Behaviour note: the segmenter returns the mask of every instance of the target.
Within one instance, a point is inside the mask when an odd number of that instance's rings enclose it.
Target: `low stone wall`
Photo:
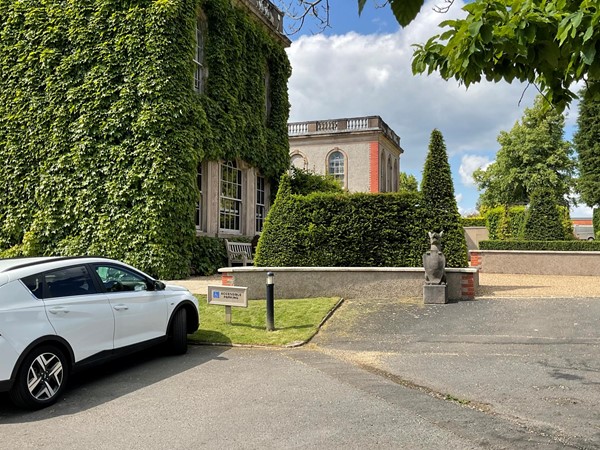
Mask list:
[[[479,249],[479,242],[483,240],[489,240],[489,233],[486,227],[464,227],[466,241],[468,250],[474,250]]]
[[[394,299],[405,297],[423,297],[424,268],[366,268],[344,267],[229,267],[220,269],[223,285],[248,287],[248,299],[261,299],[266,297],[266,273],[270,271],[275,274],[275,295],[279,298],[303,298],[328,297]],[[447,269],[448,296],[449,300],[474,300],[479,283],[478,270],[471,268]]]
[[[521,274],[560,275],[590,275],[595,276],[600,274],[600,252],[570,252],[548,251],[520,251],[498,250],[475,250],[470,252],[471,266],[477,268],[484,273]]]

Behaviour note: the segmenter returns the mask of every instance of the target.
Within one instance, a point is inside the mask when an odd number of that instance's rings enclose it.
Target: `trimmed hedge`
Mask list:
[[[463,227],[486,227],[486,218],[484,217],[462,217],[461,220]]]
[[[581,240],[555,241],[534,241],[514,240],[510,241],[492,240],[486,240],[479,243],[480,250],[526,250],[549,251],[600,251],[600,241],[585,241]]]
[[[486,213],[486,223],[489,233],[490,239],[495,240],[517,239],[522,236],[526,210],[525,206],[502,206],[489,209]]]
[[[531,241],[540,240],[550,241],[553,240],[564,240],[565,234],[561,217],[555,201],[554,194],[549,188],[542,187],[532,191],[530,205],[526,213],[523,235],[523,239]]]
[[[306,196],[292,195],[289,178],[284,175],[275,203],[269,213],[257,249],[255,260],[256,266],[306,266],[363,267],[422,267],[422,255],[429,247],[428,231],[421,199],[419,193],[406,192],[387,194],[367,194],[363,193],[347,194],[315,193]],[[451,243],[445,237],[455,235],[458,228],[464,241],[462,227],[458,221],[452,222],[454,216],[443,216],[450,221],[440,226],[444,233],[441,249],[462,248],[461,243]],[[463,254],[445,252],[448,267],[464,267],[467,257],[466,248]]]
[[[228,263],[226,247],[223,239],[201,236],[197,236],[192,248],[191,269],[191,275],[214,275],[220,267],[226,267]]]
[[[593,208],[593,220],[592,220],[595,238],[600,240],[600,208],[596,207],[597,208]]]

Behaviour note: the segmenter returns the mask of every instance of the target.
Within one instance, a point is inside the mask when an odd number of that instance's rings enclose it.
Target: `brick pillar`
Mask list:
[[[379,146],[378,142],[371,142],[369,145],[369,152],[370,150],[369,159],[369,168],[370,172],[369,174],[370,182],[370,192],[376,193],[380,191],[379,186]]]
[[[223,273],[222,275],[221,282],[223,286],[234,286],[234,275],[232,274]]]
[[[472,250],[470,253],[471,263],[471,267],[475,267],[479,269],[480,273],[482,271],[482,267],[481,266],[482,260],[481,255],[478,251]]]
[[[474,273],[467,273],[465,274],[461,274],[461,298],[468,300],[474,300],[475,296],[475,288]]]

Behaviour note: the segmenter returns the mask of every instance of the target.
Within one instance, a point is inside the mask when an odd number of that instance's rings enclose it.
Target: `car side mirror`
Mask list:
[[[154,289],[157,291],[163,290],[167,287],[166,286],[163,282],[156,280],[154,282]]]

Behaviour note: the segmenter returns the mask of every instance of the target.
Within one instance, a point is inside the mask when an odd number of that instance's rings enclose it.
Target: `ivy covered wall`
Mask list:
[[[288,166],[287,122],[289,107],[286,88],[291,69],[282,45],[244,11],[227,0],[0,0],[0,211],[0,256],[94,254],[121,259],[163,279],[188,275],[195,231],[193,215],[197,196],[196,166],[203,159],[243,159],[274,181]],[[204,96],[193,91],[196,14],[201,8],[207,19],[206,65],[209,69]],[[265,118],[265,72],[270,72],[272,108],[270,116]]]

